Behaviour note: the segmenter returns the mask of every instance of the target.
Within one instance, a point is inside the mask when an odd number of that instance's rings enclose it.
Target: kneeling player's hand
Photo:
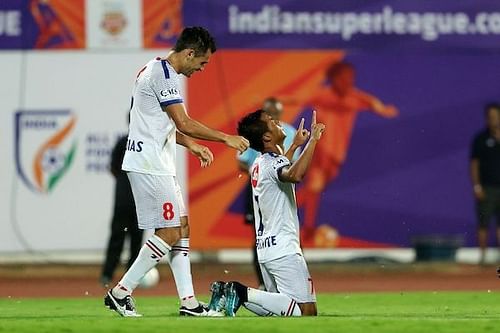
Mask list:
[[[193,153],[200,161],[201,168],[202,167],[206,167],[210,165],[213,162],[214,158],[213,154],[209,148],[205,146],[198,144],[193,144],[190,149],[191,153]]]
[[[497,277],[500,278],[500,265],[497,269]]]
[[[317,123],[316,120],[316,111],[313,111],[312,121],[311,128],[311,139],[318,140],[320,139],[325,129],[325,125],[322,123]]]
[[[293,144],[297,146],[300,146],[305,143],[310,134],[308,130],[304,129],[304,122],[305,122],[304,118],[302,118],[293,140]]]

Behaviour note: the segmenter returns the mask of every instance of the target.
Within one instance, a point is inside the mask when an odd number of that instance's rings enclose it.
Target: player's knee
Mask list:
[[[155,235],[159,237],[165,242],[169,245],[172,246],[178,242],[180,240],[181,236],[181,227],[174,227],[172,228],[166,228],[156,229],[155,231]]]

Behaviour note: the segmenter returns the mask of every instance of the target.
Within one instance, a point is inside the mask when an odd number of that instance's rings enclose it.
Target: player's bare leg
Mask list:
[[[180,239],[172,247],[170,254],[170,265],[175,281],[181,305],[180,310],[180,315],[201,316],[206,315],[206,311],[202,305],[201,306],[195,296],[192,280],[190,257],[189,256],[189,225],[187,216],[181,216],[180,219],[181,224]]]

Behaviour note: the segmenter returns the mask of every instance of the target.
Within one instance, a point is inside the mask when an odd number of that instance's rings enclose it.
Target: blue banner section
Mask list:
[[[500,3],[496,1],[473,1],[389,1],[291,1],[283,0],[265,1],[261,0],[251,1],[219,0],[221,1],[196,0],[186,2],[184,6],[184,22],[186,26],[193,25],[205,26],[216,35],[220,47],[224,48],[295,49],[368,48],[372,50],[410,48],[418,50],[424,48],[459,48],[500,49]]]
[[[23,17],[25,17],[25,13],[23,13],[23,0],[2,0],[0,3],[0,49],[20,49],[23,45]]]
[[[379,246],[412,246],[413,237],[424,235],[459,235],[467,246],[477,246],[477,218],[471,181],[469,153],[472,137],[485,126],[484,107],[487,103],[500,101],[498,82],[500,75],[500,2],[494,1],[239,1],[231,0],[207,1],[186,1],[184,8],[184,25],[205,25],[216,37],[224,70],[199,78],[201,87],[218,82],[232,83],[212,90],[211,94],[228,97],[235,111],[241,114],[254,110],[266,96],[275,96],[283,101],[285,118],[297,126],[303,116],[308,124],[312,108],[318,111],[318,120],[326,124],[325,136],[318,145],[307,177],[298,188],[297,197],[304,246],[374,247]],[[230,220],[231,214],[243,211],[244,192],[240,192],[226,217],[219,217],[220,221]],[[190,92],[192,100],[208,98],[194,88]],[[221,223],[218,234],[234,227]]]
[[[85,47],[85,0],[79,0],[65,1],[63,0],[0,0],[0,49],[78,49]]]

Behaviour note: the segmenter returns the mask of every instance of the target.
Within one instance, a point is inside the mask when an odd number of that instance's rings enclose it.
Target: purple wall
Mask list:
[[[476,224],[473,199],[468,170],[469,147],[472,137],[483,125],[483,104],[492,101],[500,101],[500,5],[495,1],[426,1],[412,2],[390,1],[366,2],[360,1],[222,1],[189,1],[184,6],[184,25],[204,25],[214,32],[220,48],[267,49],[343,49],[347,52],[346,60],[356,65],[358,87],[399,108],[400,117],[388,121],[369,113],[360,113],[357,119],[347,159],[338,178],[329,185],[323,195],[317,223],[329,223],[339,230],[341,235],[371,241],[409,247],[412,236],[426,234],[459,234],[464,236],[467,245],[474,245]],[[364,19],[362,13],[371,13],[371,28],[358,26],[357,29],[372,29],[367,33],[354,33],[347,40],[345,31],[315,33],[302,30],[302,33],[284,33],[278,25],[283,22],[285,11],[295,15],[299,12],[318,13],[323,18],[327,15],[341,15],[345,30],[349,14],[355,13],[357,24]],[[235,29],[231,30],[229,8],[233,4],[239,13],[246,12],[263,17],[264,31],[251,31],[257,26]],[[373,13],[381,13],[383,24],[375,27]],[[433,27],[442,33],[432,34]],[[415,25],[415,20],[420,20],[421,27]],[[311,29],[325,29],[314,25]],[[273,29],[265,25],[276,24]]]

